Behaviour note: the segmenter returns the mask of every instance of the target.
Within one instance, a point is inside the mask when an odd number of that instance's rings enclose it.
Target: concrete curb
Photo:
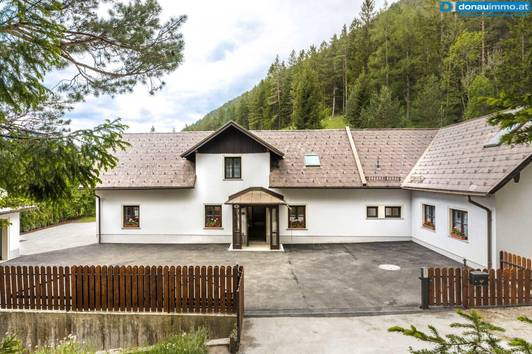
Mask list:
[[[418,307],[384,308],[375,307],[377,308],[356,308],[334,309],[291,309],[269,310],[247,310],[244,315],[245,318],[257,318],[280,317],[352,317],[371,316],[392,315],[440,312],[454,311],[450,308],[438,308],[427,310],[423,310]]]

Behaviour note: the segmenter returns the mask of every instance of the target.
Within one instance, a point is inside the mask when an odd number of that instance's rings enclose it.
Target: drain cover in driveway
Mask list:
[[[402,269],[399,266],[391,264],[382,264],[378,266],[381,269],[385,270],[389,270],[394,271]]]

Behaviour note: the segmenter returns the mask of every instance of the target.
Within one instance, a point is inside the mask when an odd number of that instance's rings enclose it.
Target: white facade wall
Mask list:
[[[18,212],[0,215],[0,219],[8,219],[9,225],[3,230],[7,230],[7,235],[3,235],[1,242],[2,242],[2,260],[10,259],[18,257],[20,253],[19,249],[20,239],[20,214]]]
[[[485,267],[487,263],[487,220],[486,211],[468,202],[467,196],[396,189],[274,189],[283,196],[289,205],[306,205],[306,230],[288,230],[288,210],[286,206],[280,206],[280,243],[320,243],[392,241],[411,240],[460,262],[465,258],[472,267]],[[240,154],[198,154],[196,156],[196,188],[176,190],[103,190],[98,192],[101,198],[101,241],[113,243],[232,243],[232,207],[224,204],[230,195],[250,187],[269,187],[270,159],[269,153]],[[521,172],[521,179],[519,183],[510,182],[497,193],[496,197],[473,197],[474,200],[490,208],[493,214],[492,245],[492,260],[495,267],[500,249],[532,257],[532,166]],[[461,241],[450,236],[450,208],[468,211],[468,241]],[[209,204],[222,204],[222,227],[218,229],[204,228],[204,206]],[[224,180],[224,156],[242,156],[242,180]],[[122,205],[140,205],[140,229],[122,228]],[[422,204],[430,204],[436,207],[436,229],[432,230],[422,226],[423,217]],[[402,206],[402,215],[399,219],[384,218],[384,206]],[[366,217],[366,206],[379,206],[380,217],[376,219]],[[10,252],[18,255],[18,232],[10,238]],[[9,230],[18,229],[18,214]]]
[[[467,196],[414,191],[412,195],[412,229],[411,233],[413,241],[455,260],[460,262],[465,258],[470,266],[477,267],[486,267],[488,258],[487,233],[487,220],[486,211],[468,202]],[[451,222],[450,209],[458,209],[468,212],[468,241],[459,240],[450,236],[450,226]],[[429,229],[422,225],[423,219],[422,204],[435,205],[435,230]],[[492,209],[493,225],[493,245],[496,237],[496,227],[495,198],[473,197],[473,200]],[[492,254],[494,265],[496,260],[496,251],[494,246]]]
[[[101,199],[101,238],[102,242],[129,243],[231,243],[232,221],[231,206],[223,204],[227,201],[228,196],[250,187],[257,186],[267,186],[269,181],[270,161],[269,153],[240,154],[204,154],[196,153],[196,188],[176,190],[99,191]],[[209,204],[218,204],[223,205],[222,218],[222,229],[204,229],[204,206]],[[224,180],[224,156],[242,156],[242,180]],[[122,228],[122,205],[140,205],[140,229]]]
[[[521,173],[519,182],[510,181],[500,190],[496,193],[496,206],[498,219],[496,229],[497,236],[496,245],[497,251],[503,250],[517,254],[528,258],[532,258],[532,165],[528,165]]]
[[[142,190],[120,191],[102,190],[97,192],[101,199],[101,242],[126,243],[230,243],[232,238],[232,219],[231,206],[224,204],[230,195],[250,187],[269,187],[270,161],[269,153],[241,154],[198,154],[196,156],[196,185],[194,189],[172,190]],[[282,194],[288,204],[306,205],[307,219],[307,230],[287,230],[288,218],[286,206],[280,207],[280,230],[281,242],[287,243],[338,242],[356,242],[402,240],[409,240],[411,231],[410,216],[410,192],[397,189],[382,190],[280,189],[275,191]],[[366,205],[391,206],[402,206],[402,217],[398,219],[366,219]],[[222,227],[218,229],[204,229],[204,207],[208,204],[223,204]],[[242,156],[242,180],[224,180],[224,156]],[[140,229],[122,229],[122,205],[140,205]]]
[[[288,211],[286,207],[280,208],[280,227],[281,243],[371,242],[411,240],[410,192],[398,189],[281,189],[275,190],[285,196],[285,200],[289,205],[306,205],[306,230],[288,230]],[[401,218],[366,218],[366,206],[402,206]],[[380,213],[384,216],[384,210]]]

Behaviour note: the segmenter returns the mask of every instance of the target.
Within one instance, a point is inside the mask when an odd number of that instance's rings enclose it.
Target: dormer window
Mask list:
[[[305,167],[320,167],[320,159],[318,155],[314,154],[308,154],[304,155],[304,161]]]

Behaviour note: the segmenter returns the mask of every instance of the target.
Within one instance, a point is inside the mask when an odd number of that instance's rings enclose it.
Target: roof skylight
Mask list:
[[[523,124],[515,124],[515,125],[501,129],[492,137],[490,139],[483,147],[485,148],[494,147],[500,146],[502,142],[501,140],[503,136],[514,131],[515,130],[519,129]]]
[[[320,159],[318,155],[314,154],[305,154],[304,157],[304,162],[306,167],[319,167],[320,165]]]

